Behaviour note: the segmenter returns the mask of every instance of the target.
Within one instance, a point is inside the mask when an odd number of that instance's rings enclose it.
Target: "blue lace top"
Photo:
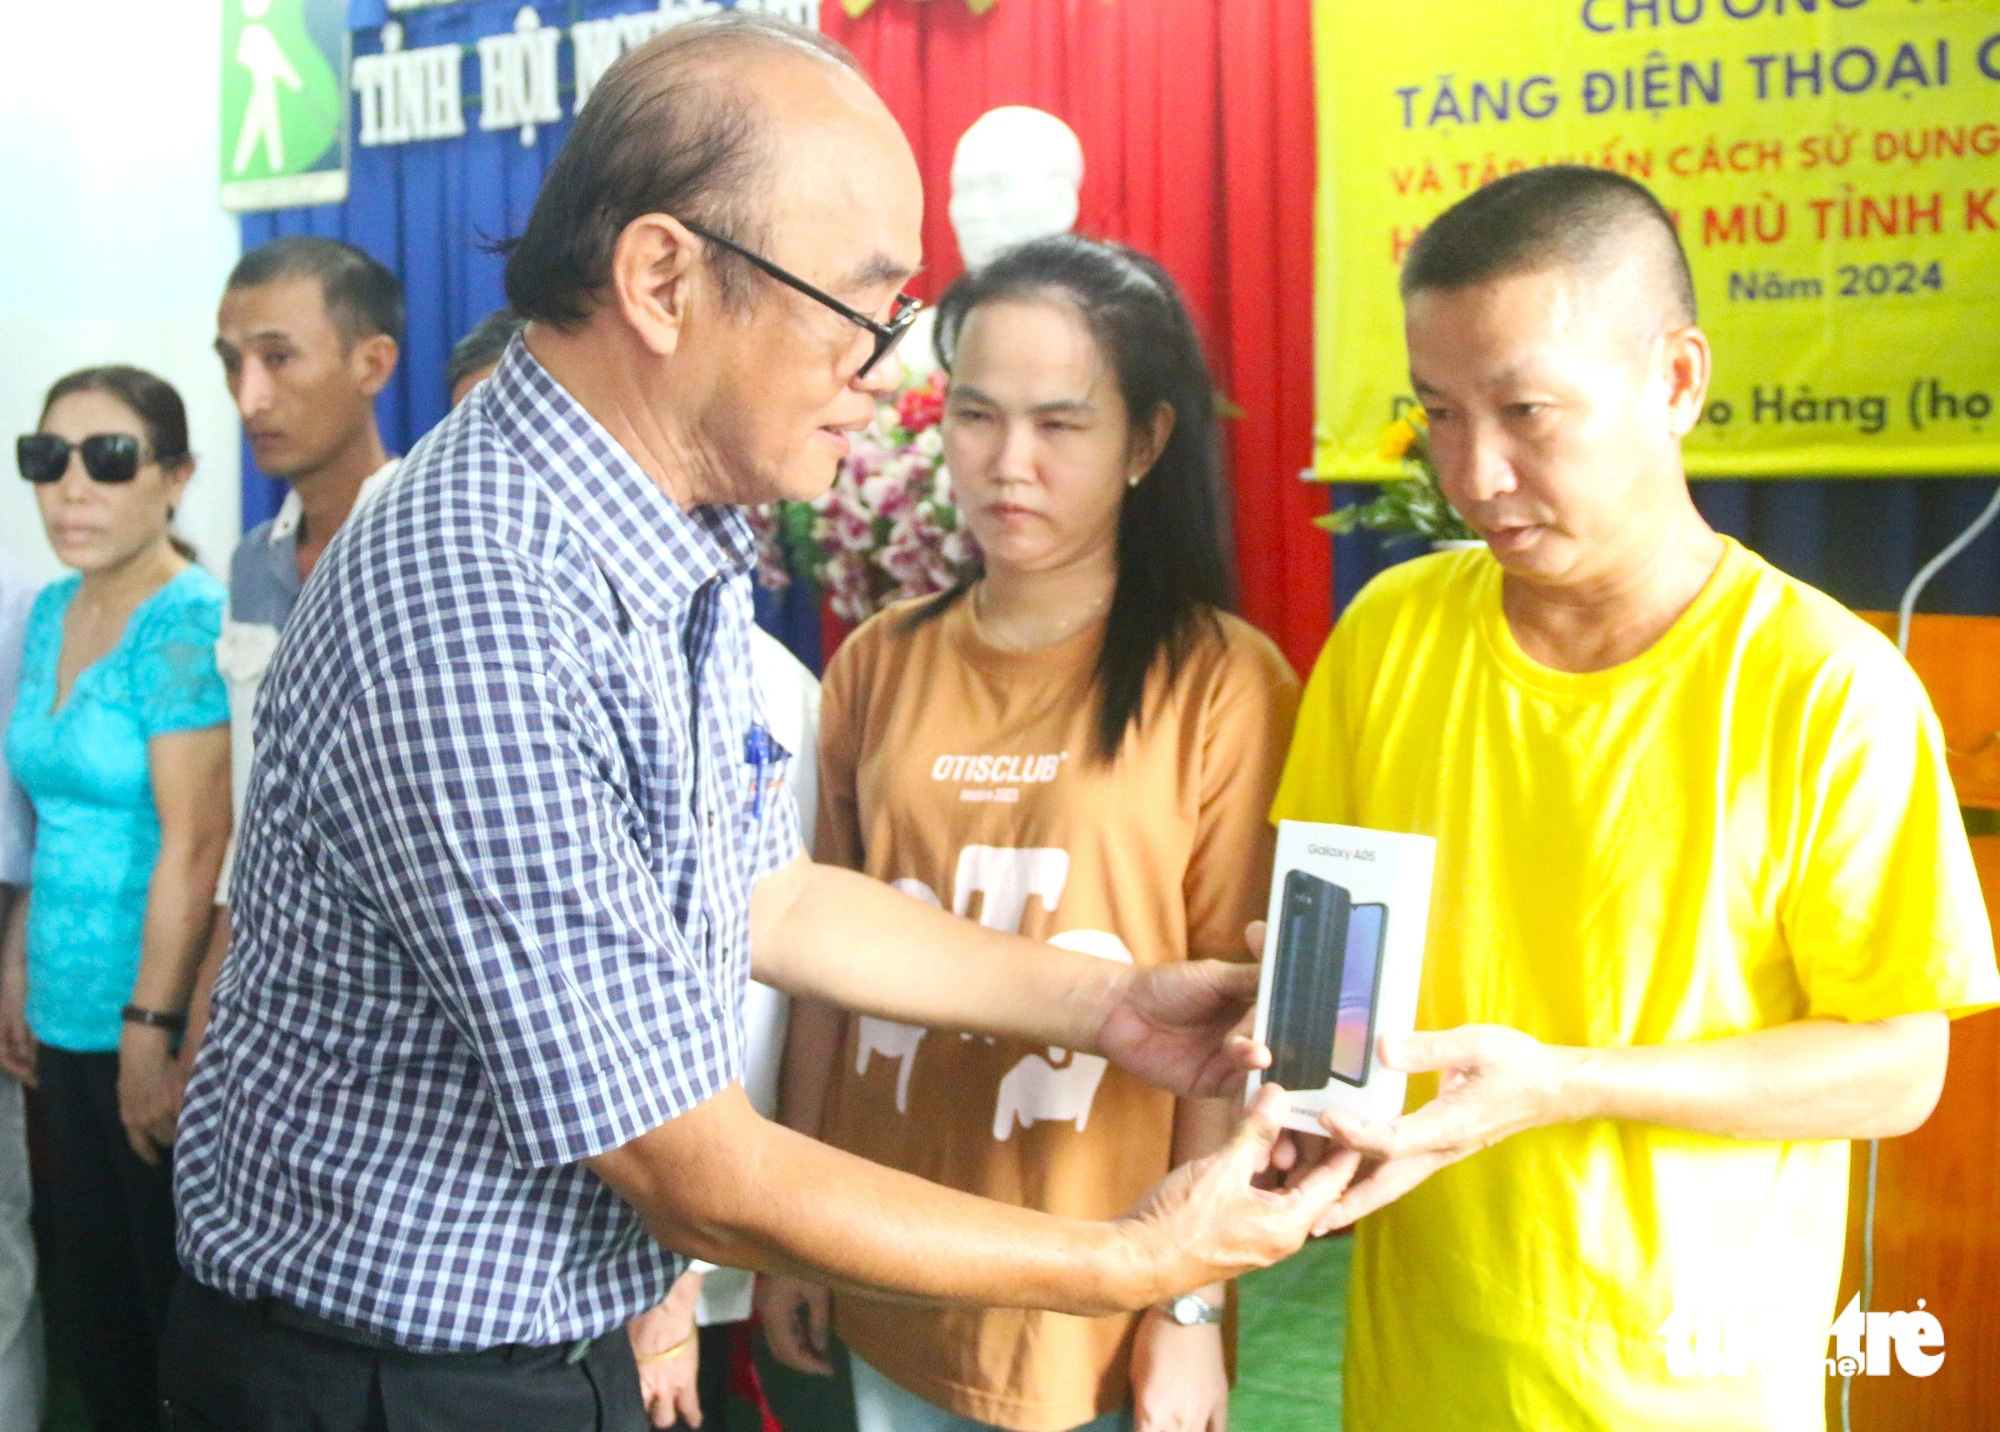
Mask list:
[[[138,606],[115,648],[81,672],[60,709],[54,704],[64,617],[81,583],[75,575],[52,584],[37,598],[29,617],[18,698],[5,743],[6,760],[35,808],[36,824],[28,930],[27,1020],[39,1041],[74,1052],[115,1052],[139,964],[149,884],[161,844],[147,746],[154,736],[227,723],[228,695],[213,658],[227,599],[222,584],[192,565]]]

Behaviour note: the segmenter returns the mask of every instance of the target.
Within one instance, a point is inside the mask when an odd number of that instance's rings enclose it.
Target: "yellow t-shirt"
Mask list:
[[[1149,675],[1142,723],[1129,729],[1115,766],[1090,758],[1098,704],[1092,676],[1103,623],[1041,652],[1009,654],[981,641],[962,600],[935,621],[907,628],[908,607],[894,608],[858,628],[829,663],[823,693],[817,858],[855,868],[987,925],[1142,966],[1203,954],[1243,958],[1243,928],[1264,911],[1274,839],[1266,815],[1296,708],[1298,680],[1272,643],[1239,618],[1223,615],[1170,679],[1163,661]],[[1062,1216],[1099,1220],[1126,1212],[1170,1167],[1174,1098],[1092,1055],[851,1018],[829,1091],[821,1135],[839,1147],[941,1184]],[[1059,1432],[1130,1404],[1129,1363],[1135,1317],[1086,1318],[1018,1309],[928,1306],[842,1293],[835,1298],[835,1326],[853,1350],[892,1381],[959,1416],[1024,1432]]]
[[[1308,684],[1274,815],[1433,835],[1440,845],[1418,1027],[1500,1023],[1565,1046],[1615,1047],[1717,1038],[1812,1017],[1857,1021],[2000,1002],[1989,925],[1943,759],[1941,733],[1921,687],[1890,644],[1835,603],[1730,542],[1714,575],[1681,619],[1644,655],[1607,671],[1568,675],[1539,666],[1518,647],[1501,611],[1501,568],[1484,550],[1428,557],[1391,569],[1362,592],[1331,638]],[[1848,1143],[1744,1143],[1651,1125],[1596,1120],[1522,1133],[1444,1170],[1359,1226],[1347,1345],[1346,1404],[1350,1432],[1547,1429],[1821,1429],[1824,1365],[1843,1249]],[[1674,1377],[1659,1329],[1676,1309],[1771,1317],[1806,1349],[1758,1374]],[[1435,1093],[1432,1076],[1412,1080],[1410,1108]]]

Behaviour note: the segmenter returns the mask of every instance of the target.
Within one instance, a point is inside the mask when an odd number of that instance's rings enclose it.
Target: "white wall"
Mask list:
[[[0,482],[0,546],[48,577],[61,571],[43,537],[29,485],[19,479],[12,452],[14,435],[32,430],[46,386],[64,373],[89,364],[128,361],[173,382],[187,403],[198,470],[177,524],[211,569],[223,575],[239,528],[239,427],[211,346],[216,300],[240,248],[237,223],[217,206],[221,0],[0,0],[0,350],[0,436],[6,440]]]

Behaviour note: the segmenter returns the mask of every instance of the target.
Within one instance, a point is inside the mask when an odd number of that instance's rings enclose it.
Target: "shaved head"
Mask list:
[[[1666,533],[1713,567],[1712,537],[1691,505],[1680,442],[1701,418],[1712,362],[1708,339],[1696,324],[1691,281],[1671,220],[1647,190],[1622,176],[1582,167],[1552,167],[1512,175],[1474,193],[1442,215],[1410,249],[1402,277],[1411,381],[1428,421],[1428,449],[1443,493],[1513,579],[1543,592],[1606,592],[1656,561]]]
[[[1400,289],[1405,301],[1425,290],[1458,290],[1525,273],[1559,271],[1594,280],[1628,272],[1637,280],[1647,308],[1668,329],[1696,323],[1696,302],[1691,272],[1670,215],[1646,187],[1622,175],[1584,166],[1558,165],[1513,174],[1475,191],[1439,216],[1412,245],[1401,272]]]

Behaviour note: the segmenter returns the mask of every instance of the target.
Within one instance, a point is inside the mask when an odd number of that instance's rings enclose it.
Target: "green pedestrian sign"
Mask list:
[[[239,211],[343,202],[348,194],[347,149],[348,40],[346,0],[223,0],[221,106],[220,195],[223,209]]]

